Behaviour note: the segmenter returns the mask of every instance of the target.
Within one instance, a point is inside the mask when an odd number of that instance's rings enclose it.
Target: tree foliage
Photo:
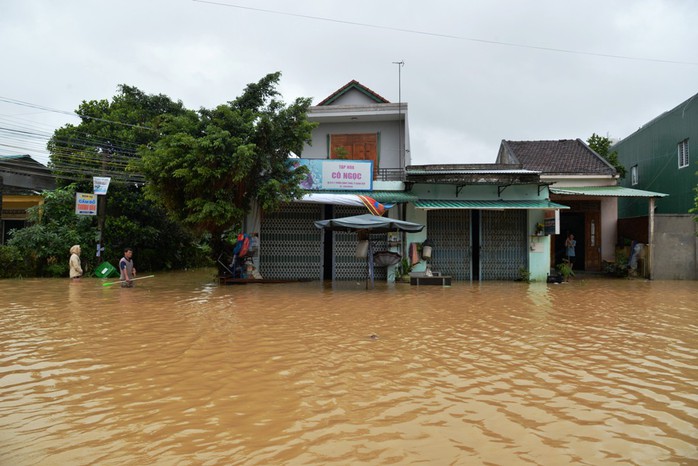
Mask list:
[[[159,137],[158,123],[166,115],[182,114],[185,110],[182,102],[175,102],[165,95],[149,95],[133,86],[119,85],[117,93],[111,101],[104,100],[83,101],[76,112],[81,117],[81,123],[77,125],[68,124],[55,131],[48,144],[48,148],[51,154],[51,163],[58,178],[59,184],[68,184],[74,181],[92,182],[92,175],[109,176],[114,181],[134,182],[142,181],[142,175],[126,172],[128,162],[134,158],[138,147],[152,143]]]
[[[609,137],[603,137],[594,133],[586,140],[589,147],[602,157],[614,167],[622,180],[626,175],[626,168],[618,161],[618,155],[616,151],[609,152],[612,142]]]
[[[24,260],[27,269],[32,275],[45,276],[58,276],[67,275],[68,267],[69,250],[72,245],[79,244],[83,250],[88,248],[94,241],[96,230],[90,217],[78,216],[74,213],[76,185],[70,185],[65,187],[43,192],[44,204],[28,209],[28,219],[31,224],[27,227],[12,231],[7,245],[17,248],[16,249]]]
[[[140,270],[156,270],[200,265],[206,254],[202,254],[198,239],[168,216],[162,207],[144,198],[142,191],[144,176],[127,170],[128,164],[136,157],[138,146],[153,144],[160,136],[158,129],[160,121],[167,115],[178,115],[186,112],[181,102],[175,102],[165,95],[149,95],[132,86],[121,85],[112,100],[84,101],[76,112],[82,117],[79,125],[67,125],[56,130],[48,145],[51,155],[51,164],[57,177],[59,186],[65,186],[72,182],[73,197],[65,202],[68,212],[60,217],[70,224],[74,216],[74,192],[92,192],[92,176],[107,176],[112,179],[107,196],[105,222],[103,232],[104,253],[96,257],[96,233],[92,234],[87,243],[82,243],[83,259],[90,262],[108,260],[113,263],[119,260],[124,247],[133,247]],[[94,229],[97,219],[89,218],[84,220]]]
[[[303,192],[299,185],[307,173],[305,168],[291,169],[289,159],[290,153],[300,153],[305,143],[309,141],[314,124],[306,120],[310,99],[298,98],[289,106],[279,100],[276,89],[280,76],[278,72],[266,76],[256,83],[249,84],[237,99],[210,109],[202,109],[163,117],[159,128],[162,136],[150,146],[139,151],[140,160],[132,166],[146,177],[145,193],[149,199],[162,203],[172,216],[199,234],[208,234],[216,247],[223,231],[233,228],[240,228],[246,215],[255,202],[265,211],[277,210],[282,203],[301,196]]]

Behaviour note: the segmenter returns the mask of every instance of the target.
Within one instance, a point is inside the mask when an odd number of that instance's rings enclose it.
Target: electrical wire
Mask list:
[[[327,22],[363,27],[420,35],[473,42],[494,45],[529,49],[560,53],[582,55],[617,59],[686,65],[698,65],[698,62],[683,61],[640,57],[600,53],[531,45],[467,37],[448,34],[402,28],[344,20],[339,19],[300,14],[268,9],[249,7],[233,4],[207,0],[191,0],[196,3],[202,3],[270,14],[280,15]]]
[[[154,128],[138,125],[109,120],[68,111],[56,109],[11,98],[0,96],[0,102],[3,102],[21,106],[43,110],[55,113],[58,113],[77,117],[83,119],[88,119],[118,125],[126,126],[128,127],[152,131],[156,130]]]

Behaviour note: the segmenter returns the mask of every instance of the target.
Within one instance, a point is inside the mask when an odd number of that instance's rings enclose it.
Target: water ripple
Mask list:
[[[560,285],[506,283],[456,284],[450,288],[377,285],[374,291],[354,282],[331,287],[318,283],[217,287],[208,272],[182,272],[157,277],[132,289],[108,288],[88,278],[77,285],[60,280],[0,281],[0,294],[13,297],[0,313],[0,464],[206,464],[210,465],[327,464],[686,464],[698,462],[698,345],[694,283],[589,280]]]

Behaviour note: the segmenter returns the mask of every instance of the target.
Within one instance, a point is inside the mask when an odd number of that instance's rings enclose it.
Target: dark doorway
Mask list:
[[[481,212],[478,210],[471,210],[471,245],[472,255],[471,262],[472,272],[471,279],[474,281],[480,281],[480,263],[481,241],[481,226],[480,228],[481,220]]]
[[[322,280],[333,280],[333,232],[328,230],[323,230],[323,261]],[[334,214],[333,206],[328,204],[324,206],[324,219],[332,219]]]
[[[3,223],[3,229],[2,233],[3,235],[1,244],[6,244],[10,237],[9,234],[11,230],[20,229],[25,227],[25,220],[4,220]]]
[[[560,222],[561,222],[560,235],[556,235],[555,242],[555,264],[559,264],[566,256],[565,241],[569,233],[574,235],[576,241],[574,269],[579,270],[585,270],[585,214],[582,212],[562,212]]]

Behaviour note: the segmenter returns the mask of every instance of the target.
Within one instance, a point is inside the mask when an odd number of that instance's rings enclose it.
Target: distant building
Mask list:
[[[694,206],[695,188],[698,184],[696,157],[698,145],[698,93],[674,108],[660,115],[614,145],[609,150],[617,152],[619,161],[626,169],[627,177],[620,183],[630,188],[663,192],[670,195],[657,201],[653,212],[655,245],[654,252],[654,279],[698,279],[698,226],[689,210]],[[619,236],[634,241],[647,242],[650,226],[650,214],[642,204],[633,199],[622,199],[619,205]],[[691,145],[694,151],[691,159]]]
[[[541,181],[550,184],[550,200],[570,207],[570,210],[562,210],[560,216],[560,234],[553,237],[551,243],[551,260],[558,264],[564,255],[564,242],[567,235],[572,232],[577,242],[575,268],[590,271],[602,271],[602,261],[614,262],[617,237],[618,200],[626,198],[638,199],[647,209],[648,199],[665,196],[665,194],[621,187],[618,183],[618,175],[614,167],[581,140],[577,139],[530,141],[501,141],[497,163],[520,163],[524,169],[541,171]]]
[[[50,169],[38,162],[28,155],[0,155],[0,244],[5,244],[11,230],[26,227],[27,215],[27,209],[43,203],[42,190],[55,190],[55,180]]]

